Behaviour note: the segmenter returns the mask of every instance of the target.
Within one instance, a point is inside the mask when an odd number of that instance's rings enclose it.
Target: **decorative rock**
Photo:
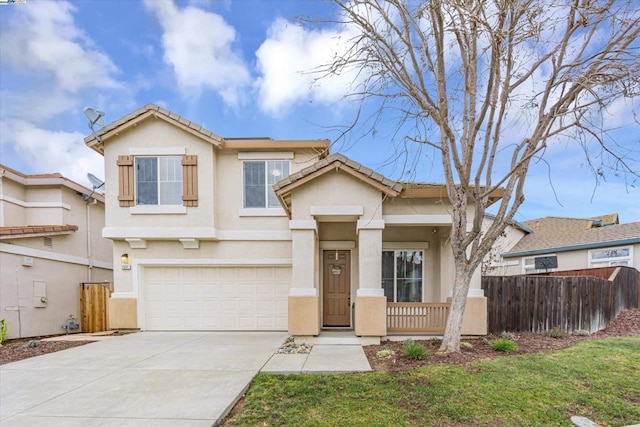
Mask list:
[[[295,339],[292,337],[288,337],[287,339],[278,350],[276,353],[279,354],[306,354],[310,352],[312,348],[312,346],[305,343],[301,343],[299,344],[295,343]]]
[[[34,340],[30,340],[21,347],[26,348],[33,348],[38,346],[38,342]]]
[[[581,416],[571,416],[571,421],[575,426],[580,427],[598,427],[598,424],[597,424],[589,419]]]

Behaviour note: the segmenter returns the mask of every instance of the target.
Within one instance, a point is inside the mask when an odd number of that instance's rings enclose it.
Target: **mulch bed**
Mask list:
[[[386,341],[378,345],[365,346],[364,350],[371,366],[374,371],[396,371],[436,364],[449,364],[467,366],[474,362],[512,355],[545,352],[566,348],[579,342],[616,336],[640,336],[640,310],[627,310],[620,313],[612,323],[605,329],[587,336],[567,335],[557,338],[543,334],[529,333],[517,333],[513,340],[518,346],[517,351],[509,353],[495,351],[490,347],[498,337],[494,336],[478,337],[464,337],[461,341],[471,344],[471,348],[461,347],[461,353],[442,355],[437,354],[441,340],[414,340],[427,348],[427,356],[422,360],[414,360],[404,356],[402,349],[403,342]],[[384,349],[389,349],[395,351],[395,357],[383,359],[377,357],[377,352]]]
[[[9,363],[40,355],[58,351],[91,343],[92,341],[41,341],[44,337],[34,337],[32,338],[7,340],[0,347],[0,365]],[[29,342],[34,342],[31,347],[28,344]]]

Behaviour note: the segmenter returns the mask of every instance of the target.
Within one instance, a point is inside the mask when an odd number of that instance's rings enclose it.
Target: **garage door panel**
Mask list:
[[[143,287],[145,329],[150,330],[287,330],[287,301],[291,277],[291,269],[287,267],[147,267],[144,271],[145,280]]]

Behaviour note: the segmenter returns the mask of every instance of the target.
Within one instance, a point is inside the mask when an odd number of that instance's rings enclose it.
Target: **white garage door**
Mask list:
[[[144,330],[287,330],[287,300],[291,278],[291,269],[287,267],[268,267],[145,267],[144,272],[143,304]]]

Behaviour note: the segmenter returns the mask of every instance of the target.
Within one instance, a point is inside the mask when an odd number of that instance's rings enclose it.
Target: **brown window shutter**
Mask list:
[[[189,207],[198,207],[198,187],[197,164],[197,155],[183,155],[182,162],[183,196],[182,194],[183,205]]]
[[[134,157],[132,156],[122,155],[124,156],[118,156],[117,163],[118,167],[119,185],[119,191],[118,195],[119,205],[122,207],[127,207],[134,206],[135,203],[134,198],[134,170],[133,166],[134,162]]]

